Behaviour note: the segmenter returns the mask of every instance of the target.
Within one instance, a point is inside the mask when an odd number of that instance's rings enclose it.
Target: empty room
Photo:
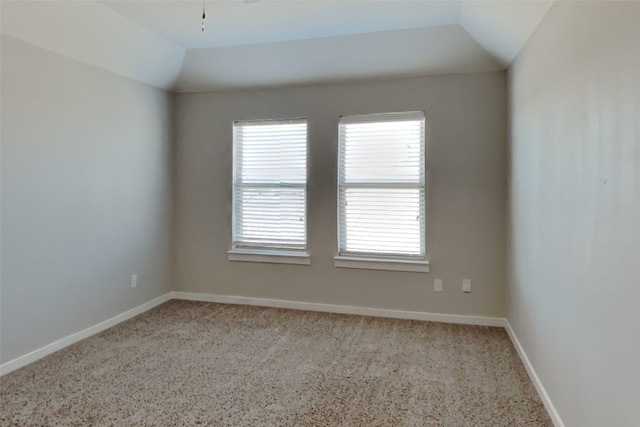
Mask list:
[[[640,427],[640,1],[539,0],[218,0],[60,1],[0,0],[1,35],[0,66],[0,426],[416,426]]]

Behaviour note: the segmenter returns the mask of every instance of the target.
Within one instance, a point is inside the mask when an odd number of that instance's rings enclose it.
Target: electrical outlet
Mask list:
[[[462,288],[464,293],[470,293],[471,291],[471,279],[463,279]]]
[[[133,288],[137,287],[138,281],[138,274],[133,274],[131,277],[131,288]]]
[[[441,279],[435,279],[434,282],[434,291],[437,292],[442,292],[443,290],[443,280]]]

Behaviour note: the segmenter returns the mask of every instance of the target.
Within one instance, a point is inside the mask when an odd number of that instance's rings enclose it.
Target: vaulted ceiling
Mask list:
[[[185,0],[101,1],[44,1],[2,0],[2,33],[82,61],[168,90],[191,91],[277,86],[373,78],[493,71],[508,67],[552,4],[554,0],[432,0],[391,1],[369,0],[264,0],[250,4],[240,0],[206,0],[205,32],[201,31],[202,1]]]

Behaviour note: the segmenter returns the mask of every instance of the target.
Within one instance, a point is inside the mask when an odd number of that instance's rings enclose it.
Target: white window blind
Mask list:
[[[233,217],[233,249],[271,249],[304,250],[306,246],[306,189],[307,167],[307,123],[305,119],[287,120],[247,121],[234,123]]]
[[[338,207],[338,229],[339,255],[388,258],[425,259],[425,118],[423,112],[408,112],[365,115],[342,117],[339,126]]]

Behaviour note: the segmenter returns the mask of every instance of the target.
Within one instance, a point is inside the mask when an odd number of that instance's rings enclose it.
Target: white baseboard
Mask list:
[[[83,330],[72,334],[42,347],[17,358],[0,365],[0,376],[11,372],[27,365],[50,354],[62,349],[81,340],[103,331],[153,308],[171,299],[171,292],[167,293],[127,311]]]
[[[538,393],[555,427],[565,427],[565,425],[536,372],[530,360],[525,352],[514,331],[507,319],[505,319],[505,328],[518,354],[524,365],[526,370]]]
[[[455,315],[386,309],[339,305],[261,298],[182,292],[172,292],[172,298],[182,300],[258,306],[301,310],[380,317],[440,322],[473,325],[501,327],[505,326],[505,318],[475,316]]]

